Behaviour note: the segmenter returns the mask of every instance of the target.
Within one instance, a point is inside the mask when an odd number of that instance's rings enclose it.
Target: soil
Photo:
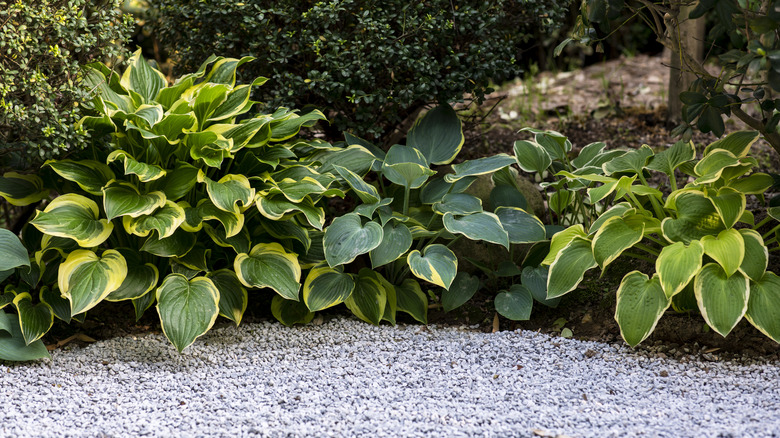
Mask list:
[[[596,141],[603,141],[611,148],[629,148],[647,144],[653,147],[664,147],[675,142],[666,123],[666,86],[670,72],[664,65],[664,56],[638,56],[605,62],[578,71],[555,74],[543,73],[533,78],[508,84],[494,93],[478,108],[464,108],[472,123],[467,123],[467,140],[459,159],[471,159],[502,152],[511,154],[514,141],[528,136],[517,131],[525,126],[559,131],[569,137],[576,149]],[[566,295],[555,309],[536,304],[529,321],[514,322],[497,316],[492,305],[497,288],[485,287],[465,306],[446,314],[435,302],[429,312],[429,323],[458,326],[477,326],[484,331],[524,329],[559,335],[570,335],[578,339],[623,343],[614,317],[615,293],[623,274],[635,269],[651,274],[654,268],[651,264],[631,262],[612,268],[601,278],[597,272],[587,274],[578,292]],[[679,314],[670,310],[662,318],[651,336],[636,348],[650,349],[660,356],[681,357],[699,356],[707,360],[721,360],[736,356],[744,356],[774,360],[780,358],[780,345],[763,335],[744,320],[725,338],[709,329],[699,314]],[[57,322],[44,341],[56,349],[57,343],[84,342],[71,336],[79,333],[97,339],[120,335],[135,335],[161,331],[158,317],[154,309],[149,309],[140,321],[134,321],[133,309],[129,302],[103,304],[89,313],[86,322],[67,325]],[[249,322],[273,318],[270,312],[270,293],[252,293],[244,321]],[[780,168],[779,155],[763,142],[753,148],[762,171],[773,171]],[[699,150],[716,139],[712,134],[695,133],[693,140]],[[323,318],[349,314],[344,305],[320,313]],[[780,260],[774,255],[770,261],[770,268],[779,273]],[[727,131],[742,129],[737,123],[729,120]],[[411,318],[399,313],[399,322],[415,323]],[[220,318],[217,325],[230,323]]]

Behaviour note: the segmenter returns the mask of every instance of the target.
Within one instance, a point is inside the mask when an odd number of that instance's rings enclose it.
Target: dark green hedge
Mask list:
[[[121,46],[129,33],[132,20],[123,17],[118,10],[121,0],[109,0],[98,2],[91,0],[18,0],[14,1],[0,1],[0,112],[0,163],[20,168],[31,166],[43,159],[52,157],[69,148],[82,147],[86,142],[85,137],[75,132],[73,125],[81,116],[81,104],[88,100],[90,90],[81,85],[80,66],[93,61],[103,61],[116,56],[123,50]]]
[[[156,16],[153,29],[176,63],[176,73],[194,70],[210,54],[235,57],[249,55],[259,58],[244,68],[246,77],[265,76],[271,79],[257,98],[272,106],[290,106],[301,108],[307,105],[332,109],[333,128],[353,130],[365,136],[384,134],[423,103],[459,100],[467,92],[481,99],[491,83],[513,77],[519,73],[518,47],[540,28],[549,29],[562,20],[567,11],[568,1],[526,0],[467,1],[443,0],[416,1],[402,0],[336,0],[330,1],[280,0],[272,2],[259,0],[150,0]]]

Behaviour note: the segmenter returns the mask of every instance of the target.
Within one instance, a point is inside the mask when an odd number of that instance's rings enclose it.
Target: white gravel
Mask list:
[[[54,351],[51,360],[24,364],[0,363],[0,437],[248,436],[299,437],[320,436],[376,436],[380,437],[435,436],[523,437],[563,435],[573,437],[780,437],[780,364],[752,360],[701,362],[694,356],[661,359],[625,346],[564,339],[531,332],[478,333],[470,329],[412,326],[376,327],[354,320],[337,319],[318,326],[288,328],[274,322],[215,329],[179,355],[162,335],[117,338],[66,351]]]

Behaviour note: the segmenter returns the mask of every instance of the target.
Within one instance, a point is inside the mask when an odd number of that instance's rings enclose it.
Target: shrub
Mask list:
[[[343,0],[339,1],[283,0],[271,3],[254,0],[238,3],[228,0],[201,2],[182,0],[151,0],[159,15],[155,27],[159,40],[170,50],[180,72],[194,69],[199,61],[214,52],[236,57],[250,55],[259,59],[245,71],[249,75],[270,77],[275,86],[261,91],[260,99],[270,105],[302,108],[307,105],[334,110],[332,127],[341,130],[356,130],[359,135],[380,138],[426,103],[460,100],[469,92],[479,101],[489,90],[490,82],[513,77],[520,71],[517,44],[528,40],[535,30],[556,26],[567,10],[567,2],[500,0],[496,2],[435,0],[423,2]]]
[[[86,143],[84,136],[78,134],[73,125],[81,116],[81,105],[89,99],[91,89],[82,82],[81,66],[90,62],[115,58],[123,52],[121,44],[127,37],[132,23],[129,17],[123,15],[116,9],[122,2],[118,0],[96,3],[86,0],[19,0],[0,2],[0,88],[0,156],[18,168],[26,167],[70,149],[83,147]]]

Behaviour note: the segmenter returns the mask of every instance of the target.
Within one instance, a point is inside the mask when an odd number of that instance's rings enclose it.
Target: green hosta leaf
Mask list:
[[[110,183],[103,191],[103,202],[105,211],[109,220],[122,216],[128,215],[132,217],[137,217],[151,214],[156,209],[165,205],[166,198],[164,193],[158,191],[142,195],[132,183],[114,181]]]
[[[105,298],[106,301],[114,301],[133,300],[141,297],[152,291],[158,283],[159,277],[159,272],[156,266],[150,263],[141,264],[139,263],[132,264],[126,258],[128,266],[127,273],[124,279],[119,287],[108,294]]]
[[[435,171],[431,170],[428,166],[425,156],[419,151],[409,146],[395,145],[390,148],[387,154],[382,169],[382,173],[387,179],[396,184],[413,189],[420,188]]]
[[[734,229],[728,229],[719,233],[717,237],[713,236],[704,236],[701,241],[704,253],[720,264],[726,273],[728,278],[737,271],[743,262],[745,253],[745,245],[741,233]]]
[[[156,292],[157,308],[164,334],[176,348],[180,352],[195,341],[195,339],[204,334],[212,327],[218,315],[220,294],[213,282],[209,278],[199,277],[189,280],[181,274],[169,274]]]
[[[588,166],[603,154],[603,150],[606,148],[606,144],[602,142],[594,142],[583,147],[579,152],[577,157],[571,160],[572,165],[576,168],[580,169]],[[601,166],[601,163],[596,166]]]
[[[304,303],[285,299],[278,295],[275,295],[272,300],[271,307],[272,315],[282,324],[289,327],[297,323],[302,324],[307,324],[314,318],[315,314],[309,310]]]
[[[489,202],[493,209],[497,209],[500,207],[513,207],[525,210],[529,209],[528,202],[523,193],[518,190],[514,187],[510,185],[497,185],[490,191]]]
[[[387,293],[383,284],[379,279],[377,274],[366,268],[362,268],[357,276],[354,290],[350,296],[344,302],[353,314],[362,320],[375,325],[379,325],[384,314],[387,301]]]
[[[207,128],[206,131],[213,132],[224,138],[232,141],[232,145],[231,152],[236,152],[245,147],[252,148],[258,148],[267,144],[270,139],[271,134],[270,125],[271,119],[267,116],[262,116],[251,119],[244,120],[238,124],[229,123],[212,125]],[[278,150],[284,148],[274,148]]]
[[[141,248],[141,251],[145,251],[160,257],[182,257],[188,253],[194,246],[196,242],[196,235],[179,228],[169,237],[160,239],[158,235],[153,233],[144,243]]]
[[[457,164],[451,165],[455,174],[448,174],[443,177],[445,181],[451,183],[455,182],[461,179],[480,175],[491,174],[510,165],[515,163],[515,158],[506,154],[501,153],[493,156],[476,159]]]
[[[761,279],[750,283],[750,290],[748,306],[745,316],[753,326],[776,342],[780,342],[780,278],[774,272],[766,272]]]
[[[3,254],[0,258],[0,271],[10,270],[20,266],[30,266],[30,260],[26,249],[17,236],[12,232],[4,228],[0,228],[0,254]]]
[[[231,320],[238,326],[247,307],[248,303],[248,296],[247,292],[234,272],[228,269],[222,269],[220,270],[211,272],[206,275],[213,283],[219,292],[219,314],[222,316]]]
[[[700,270],[702,266],[702,257],[704,253],[704,249],[698,240],[694,240],[687,246],[682,242],[677,242],[669,246],[664,247],[657,259],[655,264],[656,270],[659,280],[664,292],[668,298],[671,298],[683,290]]]
[[[151,165],[137,161],[130,155],[126,152],[121,150],[115,150],[106,158],[107,164],[118,160],[122,161],[124,169],[125,175],[133,174],[138,176],[139,181],[144,182],[154,181],[161,178],[167,174],[166,170],[156,165]]]
[[[49,167],[64,179],[77,183],[85,191],[93,195],[102,195],[102,188],[115,178],[114,172],[105,164],[97,161],[89,160],[81,160],[77,161],[71,160],[49,160],[43,165]]]
[[[51,357],[44,345],[40,340],[28,345],[26,344],[18,321],[15,317],[0,310],[0,360],[17,361],[28,361]]]
[[[531,293],[524,285],[518,284],[513,284],[508,291],[503,291],[497,294],[494,303],[496,311],[503,316],[511,320],[517,321],[530,319],[533,305],[533,297]]]
[[[624,277],[618,290],[615,318],[620,328],[621,335],[626,342],[633,347],[637,345],[647,338],[655,328],[662,315],[671,304],[671,300],[665,293],[658,278],[655,274],[651,279],[645,274],[638,271],[632,271]]]
[[[278,239],[293,239],[301,243],[307,252],[311,246],[312,242],[308,229],[300,225],[295,221],[276,221],[264,220],[262,223],[264,229],[272,236]]]
[[[572,203],[574,197],[574,193],[568,190],[558,190],[552,194],[549,198],[548,204],[550,209],[558,215],[562,215],[564,211],[568,209]]]
[[[502,226],[508,234],[509,242],[514,244],[538,242],[545,239],[546,232],[543,223],[535,216],[530,214],[519,208],[513,207],[499,207],[495,210],[495,214],[498,218]]]
[[[663,236],[671,242],[681,241],[687,244],[694,240],[699,240],[704,236],[717,234],[725,228],[721,219],[711,201],[701,192],[683,190],[674,198],[671,194],[667,201],[666,208],[677,209],[677,218],[666,217],[662,222]]]
[[[383,237],[383,228],[378,224],[370,221],[363,225],[359,216],[355,213],[349,213],[343,216],[336,218],[326,230],[323,241],[326,260],[331,267],[352,262],[358,255],[366,253],[376,248],[381,244]]]
[[[768,264],[768,250],[761,236],[757,231],[748,229],[738,229],[744,241],[744,257],[740,269],[743,272],[753,281],[760,281],[766,271]]]
[[[281,141],[289,139],[298,134],[298,133],[302,127],[310,127],[320,120],[327,120],[324,114],[318,110],[314,110],[300,116],[296,115],[280,122],[272,122],[271,128],[272,134],[271,141]]]
[[[735,156],[739,158],[743,157],[747,155],[751,147],[760,137],[759,133],[756,131],[738,131],[733,133],[732,133],[721,139],[714,142],[705,148],[704,154],[707,155],[712,151],[718,149],[722,149],[730,152]]]
[[[363,203],[370,204],[379,202],[381,197],[375,187],[365,182],[360,176],[348,169],[340,166],[334,165],[334,168],[338,173],[349,185]]]
[[[412,235],[407,226],[402,223],[397,223],[390,220],[383,228],[383,235],[381,243],[375,248],[370,251],[369,255],[374,269],[394,261],[407,252],[410,248],[413,242]]]
[[[730,187],[723,187],[717,191],[705,189],[705,195],[712,203],[722,220],[726,228],[731,228],[742,216],[746,207],[746,199],[744,194]]]
[[[173,257],[176,264],[193,271],[193,276],[202,271],[209,271],[209,264],[207,260],[210,258],[211,250],[203,247],[202,245],[196,244],[196,246],[183,257]]]
[[[259,288],[269,287],[285,298],[291,300],[298,300],[300,285],[301,271],[297,255],[286,251],[279,243],[274,242],[256,244],[248,254],[243,253],[238,255],[234,262],[234,270],[242,284],[248,287]]]
[[[371,169],[373,164],[378,158],[365,147],[355,144],[336,152],[325,152],[320,156],[314,155],[310,158],[321,162],[320,173],[334,172],[336,165],[346,168],[358,175],[364,175]]]
[[[189,147],[190,157],[196,160],[201,160],[210,167],[220,168],[224,159],[232,157],[231,151],[233,147],[231,141],[220,137],[215,133],[208,131],[200,131],[202,132],[187,133],[185,137],[185,144]]]
[[[232,237],[238,234],[244,227],[245,218],[243,214],[239,213],[239,208],[235,206],[233,211],[226,211],[216,206],[208,199],[202,199],[198,204],[197,209],[197,213],[202,220],[217,220],[222,224],[225,230],[226,237]]]
[[[472,240],[482,240],[501,245],[508,249],[510,243],[507,231],[503,227],[500,220],[496,214],[485,212],[475,213],[464,216],[457,217],[448,212],[443,215],[443,223],[446,230],[454,234],[461,234]]]
[[[536,142],[524,140],[519,140],[514,143],[514,152],[517,163],[522,170],[529,173],[540,173],[544,171],[551,165],[552,161],[551,157],[543,147]]]
[[[46,303],[33,304],[31,295],[27,292],[19,294],[15,297],[13,303],[16,307],[18,313],[20,328],[26,345],[29,345],[42,337],[50,329],[53,324],[54,315],[51,308]]]
[[[543,265],[551,265],[563,248],[564,248],[576,237],[587,237],[587,235],[582,224],[576,224],[564,230],[554,234],[551,240],[550,245],[549,253],[541,263]]]
[[[300,180],[296,180],[289,178],[274,182],[272,186],[268,189],[263,191],[264,196],[277,194],[280,193],[291,202],[297,203],[302,201],[308,197],[312,199],[317,199],[321,196],[330,197],[337,196],[344,197],[345,193],[338,188],[328,189],[321,183],[315,179],[310,177],[305,177]]]
[[[523,285],[527,287],[535,300],[546,306],[554,308],[557,307],[561,299],[560,298],[548,299],[547,294],[548,268],[544,266],[538,266],[534,267],[530,266],[526,266],[521,273],[521,281]]]
[[[98,219],[99,212],[97,203],[88,198],[75,194],[65,194],[56,198],[42,211],[38,211],[35,217],[30,223],[45,234],[73,239],[82,247],[94,247],[103,243],[109,236],[113,229],[113,224],[105,219]]]
[[[413,274],[417,277],[444,288],[449,289],[457,273],[457,257],[450,249],[443,245],[439,244],[431,244],[424,248],[423,253],[417,250],[411,251],[407,258],[407,262]]]
[[[443,196],[442,200],[432,205],[432,210],[440,214],[451,213],[455,215],[467,215],[483,211],[482,202],[478,197],[464,193],[451,193]]]
[[[446,313],[465,304],[468,300],[472,298],[479,288],[480,284],[479,278],[471,275],[465,272],[458,272],[452,284],[449,289],[445,289],[442,293],[441,300],[443,309]]]
[[[70,303],[67,299],[62,297],[56,286],[52,288],[43,285],[39,292],[40,301],[47,304],[51,308],[53,315],[66,323],[70,323],[71,319],[71,308]]]
[[[591,225],[588,233],[592,235],[595,234],[606,221],[613,217],[622,217],[626,212],[630,210],[635,211],[629,202],[622,202],[613,206],[605,212],[600,215]]]
[[[593,254],[594,258],[602,270],[625,251],[641,241],[643,237],[645,228],[643,223],[628,223],[618,216],[605,221],[593,238],[592,244]]]
[[[71,302],[71,316],[75,316],[92,308],[105,298],[113,291],[119,288],[127,275],[127,265],[125,259],[117,250],[107,250],[103,252],[102,257],[98,257],[94,252],[87,250],[76,250],[68,255],[67,259],[59,266],[58,285],[62,295]]]
[[[749,281],[742,273],[738,272],[729,276],[719,264],[711,263],[703,267],[694,280],[694,290],[697,302],[702,315],[709,326],[718,333],[725,337],[736,325],[745,314],[748,307]]]
[[[199,169],[185,162],[179,161],[173,171],[168,171],[165,177],[156,181],[152,186],[154,190],[160,190],[164,192],[168,200],[173,201],[177,201],[186,195],[195,185],[197,181],[197,176]]]
[[[543,131],[532,128],[524,128],[520,130],[533,133],[535,141],[544,148],[553,160],[557,160],[564,161],[568,152],[571,150],[572,146],[570,141],[563,135],[555,131]]]
[[[440,201],[445,195],[455,193],[461,193],[468,189],[471,184],[476,180],[476,177],[468,177],[460,179],[453,183],[446,182],[444,178],[434,178],[428,181],[422,188],[419,194],[420,202],[424,204],[433,204]]]
[[[448,105],[441,105],[429,111],[422,117],[417,120],[408,134],[407,144],[422,152],[426,159],[426,168],[428,163],[440,165],[449,164],[456,157],[465,141],[460,120],[454,110]]]
[[[220,105],[209,118],[209,121],[222,120],[237,116],[248,111],[247,107],[249,103],[249,98],[253,87],[260,86],[269,79],[262,77],[258,77],[250,84],[235,86],[229,93],[225,102]]]
[[[359,215],[368,219],[372,219],[375,212],[383,207],[391,204],[394,198],[383,198],[379,202],[368,204],[362,204],[355,207],[354,212]]]
[[[762,194],[770,188],[774,184],[774,180],[770,175],[763,173],[755,173],[746,177],[730,180],[726,187],[732,188],[745,195],[758,195]]]
[[[629,172],[640,175],[647,164],[654,154],[651,148],[647,145],[643,145],[638,149],[632,150],[603,164],[602,168],[607,175],[612,175],[616,173]]]
[[[658,153],[653,156],[652,160],[648,163],[647,168],[664,173],[671,178],[675,178],[674,170],[682,164],[695,159],[695,148],[692,142],[677,141],[673,146]]]
[[[198,121],[198,127],[204,130],[206,122],[227,99],[227,95],[232,87],[226,84],[210,83],[202,83],[199,87],[191,105]]]
[[[168,200],[163,206],[151,214],[134,217],[127,215],[122,218],[123,229],[129,234],[145,237],[149,235],[152,231],[156,231],[161,238],[166,238],[171,236],[185,220],[185,211],[182,206]]]
[[[305,281],[303,289],[303,298],[306,305],[313,312],[328,308],[341,303],[348,299],[355,289],[355,283],[351,275],[343,273],[338,270],[325,266],[320,266],[311,269]]]
[[[167,81],[161,72],[151,67],[142,56],[141,49],[138,49],[128,61],[128,66],[120,79],[120,83],[125,89],[134,91],[143,97],[145,102],[153,101],[160,90],[166,87]]]
[[[407,277],[400,286],[395,287],[397,303],[397,311],[406,313],[422,324],[427,324],[427,317],[428,301],[426,296],[423,292],[418,282]]]
[[[562,296],[575,289],[583,278],[586,271],[597,266],[597,264],[593,254],[591,241],[583,237],[575,236],[559,253],[550,266],[548,275],[547,294],[548,299],[556,298]]]
[[[196,128],[197,123],[197,119],[193,111],[185,114],[175,114],[169,113],[164,115],[163,119],[156,123],[152,129],[153,134],[164,137],[167,142],[171,144],[178,144],[185,133],[190,132]]]
[[[325,215],[324,211],[321,207],[315,206],[312,200],[308,198],[299,203],[293,203],[289,201],[283,196],[278,196],[271,197],[264,197],[258,196],[256,199],[256,205],[261,214],[265,217],[272,220],[280,220],[287,214],[293,212],[301,212],[311,226],[319,230],[323,228],[325,220]]]
[[[694,172],[698,177],[695,181],[696,184],[704,184],[716,181],[721,175],[726,168],[738,166],[741,164],[738,158],[729,151],[721,149],[715,149],[701,159],[694,167]]]
[[[217,183],[207,177],[201,169],[197,176],[199,183],[205,183],[209,197],[215,206],[222,210],[229,212],[234,212],[238,203],[243,207],[248,207],[252,202],[255,196],[255,191],[251,186],[247,177],[243,175],[225,175]]]
[[[49,190],[44,189],[42,179],[36,175],[25,175],[14,172],[6,172],[0,179],[0,194],[9,204],[17,206],[24,206],[36,203],[49,196]]]

